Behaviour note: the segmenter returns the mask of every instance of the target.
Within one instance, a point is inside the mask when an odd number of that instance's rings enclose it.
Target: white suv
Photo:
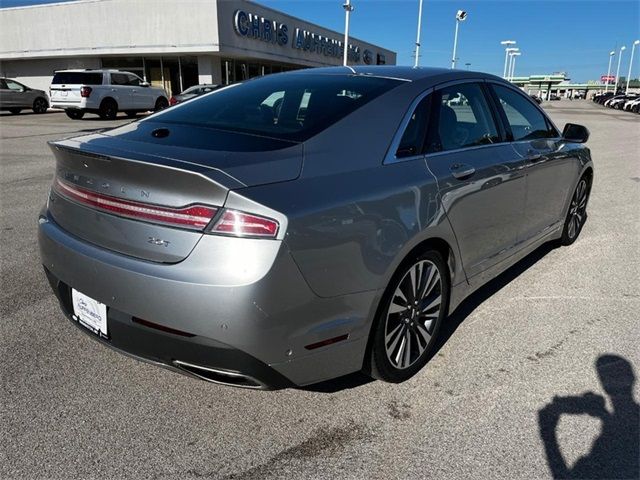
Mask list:
[[[152,87],[133,73],[115,70],[65,70],[55,72],[50,89],[51,108],[64,109],[67,116],[73,119],[81,119],[86,112],[98,114],[102,119],[114,119],[119,111],[123,111],[130,117],[134,117],[136,113],[152,110],[157,111],[165,108],[169,105],[166,92],[162,88]]]

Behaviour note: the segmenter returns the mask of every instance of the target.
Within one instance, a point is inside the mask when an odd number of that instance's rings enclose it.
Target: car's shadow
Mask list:
[[[548,242],[495,278],[480,288],[462,302],[454,312],[444,321],[434,347],[430,355],[429,360],[434,357],[453,335],[462,323],[477,307],[507,285],[557,247],[557,242]],[[333,393],[343,390],[359,387],[373,381],[370,377],[361,372],[351,374],[334,379],[303,387],[298,387],[302,390],[323,393]]]

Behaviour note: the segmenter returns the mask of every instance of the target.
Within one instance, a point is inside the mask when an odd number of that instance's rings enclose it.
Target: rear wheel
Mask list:
[[[406,380],[419,371],[427,362],[434,345],[440,326],[447,312],[450,289],[446,263],[439,252],[431,249],[407,263],[394,276],[383,298],[376,322],[371,345],[370,362],[372,376],[385,381],[396,383]]]
[[[21,111],[21,109],[19,108],[12,108],[8,110],[11,111],[9,112],[15,115],[20,113]]]
[[[560,243],[566,246],[571,245],[578,237],[587,219],[587,214],[586,210],[588,202],[591,186],[591,178],[585,175],[580,180],[573,195],[565,223]]]
[[[118,106],[116,102],[112,98],[107,98],[102,101],[99,108],[99,114],[100,118],[107,120],[112,120],[116,118],[118,111]]]
[[[41,97],[37,97],[34,101],[32,108],[34,112],[34,113],[39,114],[46,113],[46,112],[48,108],[48,104],[47,100]]]
[[[167,108],[169,104],[166,98],[162,97],[159,97],[156,101],[154,109],[155,112],[160,111]]]
[[[83,118],[85,112],[81,110],[69,109],[65,110],[65,114],[70,118],[76,120]]]

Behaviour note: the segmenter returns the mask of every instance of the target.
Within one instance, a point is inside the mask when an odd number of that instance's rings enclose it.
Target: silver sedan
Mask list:
[[[65,314],[83,331],[104,344],[144,360],[209,381],[251,388],[270,388],[314,383],[362,370],[379,379],[398,383],[417,373],[427,362],[442,324],[466,296],[546,242],[574,243],[583,228],[593,175],[586,127],[569,124],[561,132],[529,96],[500,78],[476,72],[384,66],[314,69],[268,76],[221,89],[136,122],[109,131],[50,143],[57,162],[54,184],[39,219],[39,243],[44,270]]]

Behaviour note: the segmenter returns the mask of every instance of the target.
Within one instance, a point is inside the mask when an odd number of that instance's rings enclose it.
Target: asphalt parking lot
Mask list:
[[[96,120],[71,121],[63,113],[0,115],[0,232],[1,284],[0,327],[1,419],[0,478],[281,478],[548,478],[585,456],[583,472],[598,478],[638,474],[638,406],[640,382],[636,381],[630,394],[623,388],[625,364],[640,374],[640,211],[640,116],[607,109],[587,101],[562,101],[543,104],[560,129],[567,122],[585,124],[591,131],[590,147],[595,161],[595,178],[586,226],[576,244],[566,248],[541,248],[468,299],[447,323],[441,348],[424,370],[405,384],[391,385],[354,375],[310,388],[265,392],[242,390],[205,383],[132,360],[92,341],[63,317],[45,279],[37,253],[36,220],[51,181],[54,165],[46,141],[128,122],[126,118],[112,122]],[[555,445],[549,434],[558,415]],[[599,397],[581,395],[590,391]]]

